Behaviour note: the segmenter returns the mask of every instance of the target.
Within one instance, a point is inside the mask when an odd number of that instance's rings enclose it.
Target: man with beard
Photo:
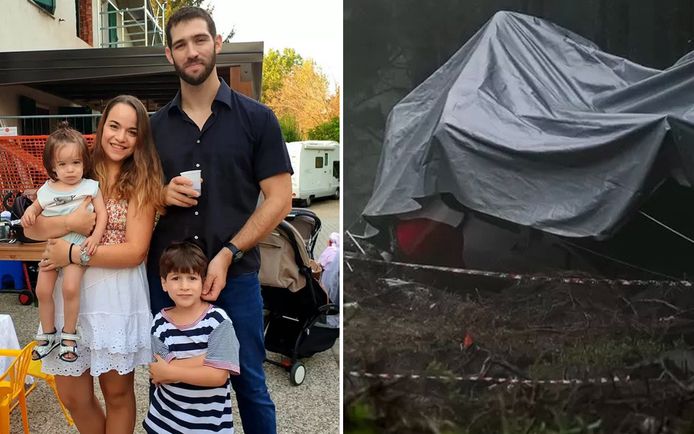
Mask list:
[[[168,61],[175,67],[180,79],[180,90],[174,99],[151,117],[152,130],[168,184],[162,190],[168,209],[156,225],[149,253],[147,268],[153,314],[174,304],[161,288],[158,261],[163,249],[175,240],[191,239],[201,243],[210,261],[203,287],[203,298],[224,309],[232,320],[240,345],[240,376],[231,377],[244,430],[248,434],[276,432],[275,409],[266,387],[263,366],[264,357],[262,300],[258,281],[259,255],[256,244],[280,222],[291,209],[291,164],[277,119],[269,108],[232,90],[216,73],[215,56],[221,49],[222,41],[209,14],[201,8],[184,7],[170,17],[166,27],[167,46],[165,50]],[[178,174],[190,170],[201,170],[203,181],[200,193],[193,189],[191,181]],[[265,200],[256,208],[260,191]]]

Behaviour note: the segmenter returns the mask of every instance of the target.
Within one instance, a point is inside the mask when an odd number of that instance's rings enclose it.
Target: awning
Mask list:
[[[149,109],[155,109],[169,101],[179,89],[179,81],[173,67],[166,59],[163,47],[127,47],[11,52],[0,52],[0,86],[24,85],[62,97],[98,110],[110,98],[125,93],[134,95],[147,102]],[[217,58],[217,69],[219,76],[237,90],[255,99],[260,99],[262,74],[263,42],[245,42],[241,43],[225,43]]]

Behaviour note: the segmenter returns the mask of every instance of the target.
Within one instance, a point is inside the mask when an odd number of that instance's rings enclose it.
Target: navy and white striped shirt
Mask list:
[[[226,383],[219,387],[198,386],[182,383],[162,384],[156,387],[146,418],[143,422],[143,426],[148,433],[215,433],[234,434],[231,405],[230,384],[228,378]],[[211,305],[195,322],[185,325],[178,325],[173,322],[164,309],[154,317],[152,328],[152,350],[168,362],[174,359],[181,359],[205,355],[203,365],[227,370],[233,375],[239,375],[239,344],[231,321],[225,311]]]

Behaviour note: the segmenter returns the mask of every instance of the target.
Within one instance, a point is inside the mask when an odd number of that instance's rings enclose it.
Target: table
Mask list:
[[[9,314],[0,314],[0,348],[7,349],[20,349],[20,348],[13,322]],[[13,360],[11,357],[0,357],[0,375],[5,372]]]
[[[42,260],[42,254],[46,246],[46,242],[36,243],[22,243],[19,242],[15,243],[0,243],[0,260],[38,261]]]

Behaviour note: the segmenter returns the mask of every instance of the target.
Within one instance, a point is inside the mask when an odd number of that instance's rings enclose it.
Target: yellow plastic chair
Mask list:
[[[56,383],[53,375],[44,373],[42,371],[42,364],[40,360],[31,360],[27,372],[29,376],[45,381],[47,385],[51,388],[69,426],[74,425],[74,422],[69,412],[62,402],[58,394]],[[17,357],[24,350],[18,350],[0,349],[0,356]],[[38,382],[35,380],[25,392],[27,397],[37,386]],[[10,411],[12,411],[17,404],[16,401]]]
[[[10,413],[18,404],[21,410],[23,426],[25,434],[29,434],[29,429],[26,402],[25,380],[31,359],[31,350],[37,343],[31,342],[21,350],[7,370],[0,377],[0,432],[6,433],[10,433]]]

